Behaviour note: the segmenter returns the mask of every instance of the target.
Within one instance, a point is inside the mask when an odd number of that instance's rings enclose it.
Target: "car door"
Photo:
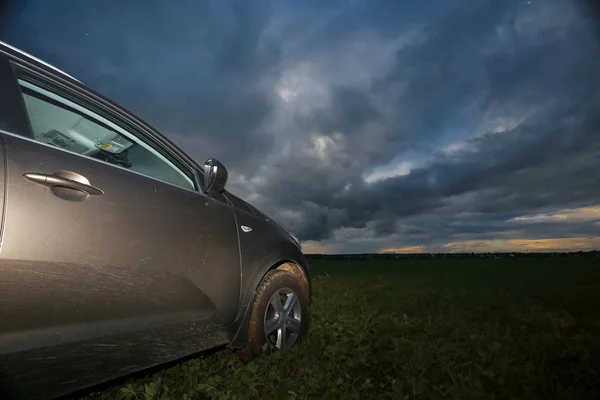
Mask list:
[[[4,130],[0,134],[5,149],[7,186],[0,258],[0,354],[64,347],[70,343],[101,342],[108,346],[139,343],[167,349],[154,353],[156,357],[137,362],[154,364],[183,355],[168,350],[168,343],[185,344],[185,334],[193,335],[230,323],[236,314],[240,287],[240,260],[236,221],[230,206],[200,194],[198,171],[183,158],[164,146],[123,111],[100,100],[85,89],[67,84],[33,69],[14,64],[15,80],[31,128],[27,136]],[[181,326],[194,327],[182,336],[173,335]],[[201,349],[191,345],[184,353]],[[149,330],[157,335],[148,340]],[[81,351],[76,357],[90,356]]]

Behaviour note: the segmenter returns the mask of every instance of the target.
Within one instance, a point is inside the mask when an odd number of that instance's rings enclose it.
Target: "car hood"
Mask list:
[[[297,238],[290,230],[286,228],[275,220],[248,202],[234,195],[229,192],[225,192],[228,197],[233,197],[239,201],[244,203],[248,208],[252,210],[255,215],[261,218],[266,220],[273,225],[279,230],[284,233],[290,236],[293,241],[297,244],[297,246],[301,248],[301,244]]]

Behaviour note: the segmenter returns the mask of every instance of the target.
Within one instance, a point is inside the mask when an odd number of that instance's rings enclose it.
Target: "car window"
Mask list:
[[[99,115],[65,98],[20,78],[19,83],[32,130],[34,139],[40,142],[55,146],[78,154],[110,163],[119,167],[130,170],[161,181],[170,183],[186,189],[196,189],[193,181],[189,175],[176,166],[154,148],[127,131]]]

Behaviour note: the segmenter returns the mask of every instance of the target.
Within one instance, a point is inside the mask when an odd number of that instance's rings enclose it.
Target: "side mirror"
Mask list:
[[[218,160],[210,158],[205,162],[204,169],[204,192],[210,195],[218,193],[221,193],[224,189],[228,179],[228,173],[225,167]]]

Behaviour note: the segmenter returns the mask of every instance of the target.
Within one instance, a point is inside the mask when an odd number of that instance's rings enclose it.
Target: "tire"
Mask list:
[[[265,276],[257,288],[249,322],[248,338],[245,346],[237,351],[238,358],[244,362],[248,362],[262,353],[263,345],[268,342],[265,330],[266,325],[268,331],[275,330],[269,335],[274,348],[282,350],[294,346],[299,343],[308,332],[309,320],[309,294],[303,284],[290,272],[283,270],[271,270]],[[277,309],[277,304],[281,304],[281,308]],[[276,303],[279,297],[281,303]]]

